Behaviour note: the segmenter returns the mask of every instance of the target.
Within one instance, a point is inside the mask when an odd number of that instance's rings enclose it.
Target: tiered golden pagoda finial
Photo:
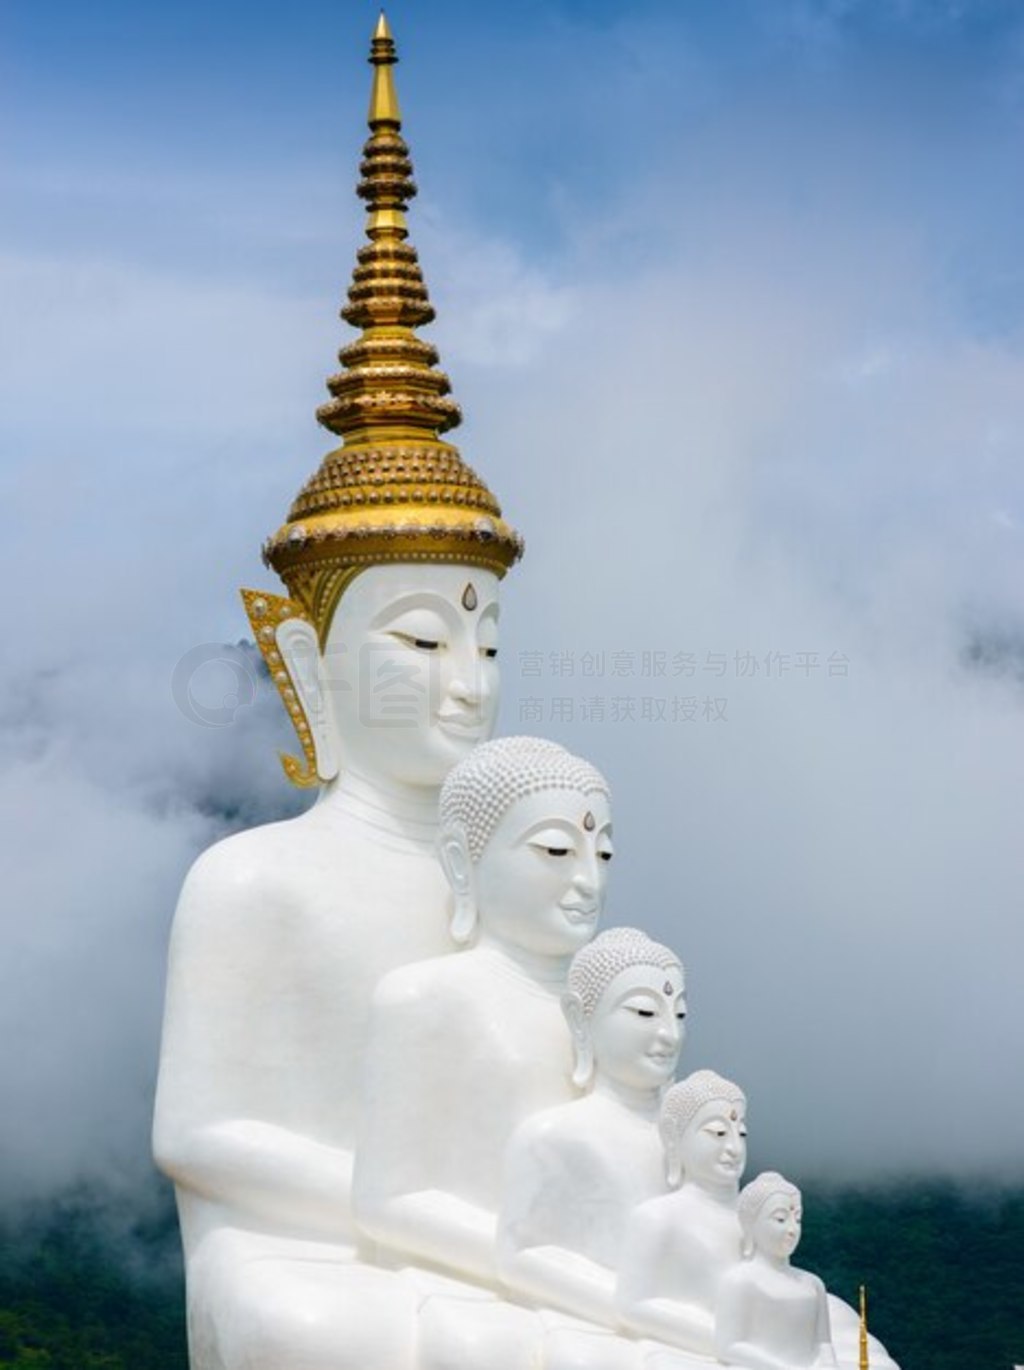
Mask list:
[[[416,192],[393,76],[397,51],[383,12],[370,43],[373,80],[368,119],[371,134],[365,145],[357,194],[367,203],[366,244],[360,248],[342,317],[363,332],[338,354],[343,369],[327,380],[331,398],[316,411],[319,423],[343,440],[299,492],[285,523],[264,546],[264,559],[284,580],[294,601],[310,616],[324,642],[338,598],[354,575],[366,566],[390,562],[444,562],[484,567],[501,576],[522,553],[522,541],[503,519],[495,498],[442,435],[462,420],[447,377],[437,366],[437,350],[413,331],[435,318],[414,247],[407,240],[406,207]]]

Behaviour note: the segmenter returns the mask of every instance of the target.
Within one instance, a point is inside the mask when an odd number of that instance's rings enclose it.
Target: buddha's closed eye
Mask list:
[[[424,652],[434,652],[439,650],[442,645],[440,640],[431,638],[421,637],[408,633],[393,631],[391,636],[405,645]]]

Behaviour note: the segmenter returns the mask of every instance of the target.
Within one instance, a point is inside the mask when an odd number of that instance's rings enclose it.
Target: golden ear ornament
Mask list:
[[[312,616],[293,599],[271,593],[242,588],[240,593],[259,650],[288,713],[303,751],[303,759],[280,751],[279,757],[286,776],[290,782],[300,788],[312,788],[320,783],[316,761],[316,749],[312,730],[292,674],[278,646],[277,633],[279,625],[298,618],[316,628]]]

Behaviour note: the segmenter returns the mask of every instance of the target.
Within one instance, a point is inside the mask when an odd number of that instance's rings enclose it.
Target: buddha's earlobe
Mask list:
[[[592,1084],[594,1073],[594,1060],[592,1043],[583,1006],[583,1002],[578,993],[568,990],[562,994],[561,1003],[563,1013],[569,1028],[574,1050],[574,1066],[572,1074],[572,1083],[583,1090]]]
[[[453,910],[450,925],[451,936],[457,945],[465,945],[471,941],[476,933],[478,921],[472,859],[470,855],[467,835],[459,824],[451,824],[442,831],[439,841],[439,859],[453,894]]]
[[[326,691],[322,659],[315,627],[307,619],[291,618],[278,625],[276,637],[277,646],[289,676],[315,752],[316,773],[321,782],[333,779],[339,772],[339,754],[333,717]]]
[[[741,1243],[741,1255],[743,1259],[748,1260],[754,1256],[755,1246],[753,1239],[750,1235],[744,1234]]]

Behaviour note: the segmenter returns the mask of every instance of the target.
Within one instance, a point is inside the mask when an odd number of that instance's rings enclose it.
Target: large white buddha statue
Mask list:
[[[835,1367],[836,1355],[831,1342],[827,1294],[819,1277],[790,1266],[790,1259],[800,1240],[802,1219],[801,1192],[776,1172],[763,1172],[739,1193],[738,1215],[742,1231],[742,1261],[725,1274],[720,1284],[716,1306],[714,1346],[720,1361],[750,1370],[804,1370],[808,1367]]]
[[[714,1355],[714,1317],[720,1281],[741,1257],[741,1231],[737,1214],[739,1182],[746,1161],[746,1100],[738,1086],[709,1070],[700,1070],[668,1089],[662,1104],[660,1122],[671,1193],[642,1202],[631,1214],[620,1264],[617,1297],[622,1323],[631,1332],[683,1350],[709,1356]]]
[[[186,881],[174,921],[154,1131],[155,1158],[176,1185],[186,1259],[192,1370],[331,1370],[401,1364],[411,1324],[394,1314],[394,1282],[370,1270],[361,1284],[351,1269],[357,1243],[350,1198],[358,1093],[371,996],[379,979],[395,967],[454,949],[448,930],[448,888],[436,855],[438,793],[448,770],[491,732],[497,707],[497,583],[522,549],[491,494],[440,434],[460,419],[434,349],[412,331],[433,317],[414,250],[406,241],[404,205],[414,191],[391,76],[395,48],[383,20],[373,41],[374,82],[360,195],[369,203],[368,232],[343,316],[363,333],[344,350],[319,420],[344,440],[306,484],[264,555],[288,587],[289,597],[244,591],[258,643],[296,727],[304,758],[284,758],[289,778],[321,789],[316,804],[300,817],[233,835],[200,856]],[[381,1310],[371,1347],[358,1339]]]
[[[678,955],[637,929],[620,927],[602,933],[573,957],[562,1003],[574,1046],[576,1084],[588,1091],[583,1097],[537,1113],[518,1129],[506,1152],[503,1199],[498,1234],[499,1270],[503,1281],[515,1296],[612,1328],[619,1326],[613,1293],[629,1216],[637,1205],[666,1191],[665,1160],[657,1125],[661,1096],[673,1077],[684,1035],[685,1007],[683,969]]]

